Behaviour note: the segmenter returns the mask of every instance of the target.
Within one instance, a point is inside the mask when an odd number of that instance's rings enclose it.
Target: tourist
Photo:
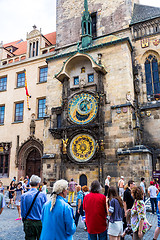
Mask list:
[[[85,198],[86,195],[90,193],[89,191],[89,187],[88,189],[87,185],[84,185],[82,188],[82,190]],[[84,210],[84,215],[82,216],[82,220],[84,223],[84,230],[87,231],[87,228],[85,220],[85,212]]]
[[[42,192],[46,194],[47,194],[47,182],[45,181],[43,181]]]
[[[153,179],[154,185],[159,191],[159,188],[158,179]]]
[[[129,180],[128,182],[128,186],[126,190],[124,191],[124,195],[123,199],[124,203],[124,207],[125,217],[127,216],[127,211],[131,209],[133,205],[134,201],[134,200],[131,194],[131,190],[135,185],[134,181],[133,180]]]
[[[132,188],[132,195],[134,199],[134,203],[132,208],[131,211],[131,225],[133,232],[133,240],[139,240],[143,239],[143,237],[145,233],[147,230],[147,223],[150,227],[151,226],[146,219],[146,211],[145,204],[143,200],[143,191],[141,187],[139,186],[140,187],[136,187]]]
[[[4,208],[5,204],[4,196],[0,191],[0,214],[1,214]]]
[[[9,191],[9,202],[7,206],[9,208],[10,208],[10,204],[11,204],[11,208],[14,209],[13,202],[13,198],[15,194],[15,182],[13,181],[11,181],[8,191]]]
[[[53,188],[53,193],[52,200],[48,201],[43,207],[42,216],[42,230],[40,240],[50,240],[54,239],[59,240],[71,240],[74,238],[72,237],[76,230],[76,227],[75,222],[73,218],[73,210],[70,205],[69,205],[65,199],[67,195],[68,182],[62,179],[55,182]]]
[[[123,233],[123,221],[122,223],[123,215],[123,202],[120,196],[118,196],[118,193],[115,187],[110,187],[108,193],[108,197],[106,200],[107,212],[110,217],[109,222],[108,233],[110,240],[120,240],[120,237]],[[108,202],[109,204],[109,209],[108,206]]]
[[[44,204],[47,200],[46,195],[43,193],[38,191],[37,188],[38,188],[41,181],[41,178],[35,175],[32,175],[30,179],[30,183],[31,187],[30,191],[28,191],[21,196],[21,215],[23,219],[24,224],[25,240],[28,240],[35,239],[39,240],[42,228],[42,224],[41,219],[42,209]]]
[[[145,201],[146,192],[145,187],[145,178],[143,177],[142,176],[140,185],[143,191],[144,197],[144,203]]]
[[[150,181],[150,187],[148,188],[148,192],[150,199],[152,209],[152,213],[150,214],[154,214],[154,204],[155,206],[155,212],[157,209],[157,199],[158,189],[154,186],[154,182],[152,181]]]
[[[157,205],[158,203],[157,211],[158,225],[155,231],[153,240],[156,240],[158,237],[160,233],[160,193],[159,191],[157,198]]]
[[[72,196],[71,202],[73,203],[74,199],[75,190],[75,186],[77,185],[76,181],[75,183],[73,178],[72,177],[70,182],[69,183],[69,187],[68,185],[69,189],[68,188],[69,192],[68,201],[70,204],[70,197]]]
[[[4,189],[2,181],[0,181],[0,194],[1,192],[4,196]]]
[[[88,194],[84,197],[83,208],[85,212],[87,229],[88,235],[88,239],[93,240],[97,239],[98,238],[100,240],[107,240],[107,233],[106,226],[107,228],[106,219],[107,215],[106,206],[106,197],[102,194],[100,193],[102,189],[100,183],[96,180],[92,182],[91,185],[90,193]]]
[[[20,181],[17,185],[15,192],[15,194],[14,199],[15,199],[14,203],[16,204],[18,212],[18,216],[19,215],[17,219],[14,220],[21,220],[21,211],[20,206],[21,200],[21,196],[23,193],[22,183]]]
[[[76,205],[75,221],[76,227],[77,227],[80,215],[83,216],[84,216],[83,205],[83,201],[84,195],[82,191],[81,192],[81,187],[79,184],[76,188],[77,192]]]
[[[119,194],[120,197],[123,198],[124,190],[124,178],[122,175],[121,178],[118,182]]]
[[[105,181],[105,191],[104,195],[107,196],[108,195],[108,191],[110,183],[110,179],[112,178],[108,175]]]

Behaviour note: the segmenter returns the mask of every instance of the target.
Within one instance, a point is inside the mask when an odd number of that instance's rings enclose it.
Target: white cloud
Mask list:
[[[0,0],[0,11],[1,9],[0,20],[1,24],[0,27],[0,41],[3,41],[5,43],[14,41],[20,39],[26,40],[26,33],[31,31],[34,24],[36,25],[38,29],[42,28],[42,33],[45,34],[52,32],[56,30],[56,0]],[[140,4],[150,5],[160,7],[160,0],[140,0]]]

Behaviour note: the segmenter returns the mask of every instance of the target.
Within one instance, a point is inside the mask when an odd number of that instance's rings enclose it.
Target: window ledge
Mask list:
[[[48,81],[44,81],[42,82],[38,82],[35,84],[42,84],[47,82]]]
[[[24,121],[16,121],[14,122],[11,123],[14,124],[24,123]]]
[[[13,89],[18,89],[23,88],[26,86],[22,86],[18,87],[16,87]]]

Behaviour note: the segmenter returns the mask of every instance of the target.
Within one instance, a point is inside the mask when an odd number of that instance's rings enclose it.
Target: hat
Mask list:
[[[107,178],[110,177],[111,178],[110,174],[109,176],[108,174]]]
[[[154,185],[154,182],[152,181],[150,181],[150,185]]]
[[[124,179],[124,176],[121,176],[121,179]]]
[[[37,184],[41,182],[41,178],[36,175],[32,175],[30,179],[30,183],[37,183]]]

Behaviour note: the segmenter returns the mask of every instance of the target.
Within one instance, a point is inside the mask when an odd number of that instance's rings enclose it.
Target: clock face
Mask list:
[[[68,111],[69,117],[71,121],[77,124],[86,124],[92,121],[95,117],[97,113],[98,109],[98,104],[94,96],[90,94],[86,93],[82,93],[74,96],[70,101],[68,105]]]
[[[71,157],[76,161],[81,162],[86,162],[88,161],[94,156],[96,149],[95,139],[90,135],[88,134],[78,134],[71,140],[69,149]]]

